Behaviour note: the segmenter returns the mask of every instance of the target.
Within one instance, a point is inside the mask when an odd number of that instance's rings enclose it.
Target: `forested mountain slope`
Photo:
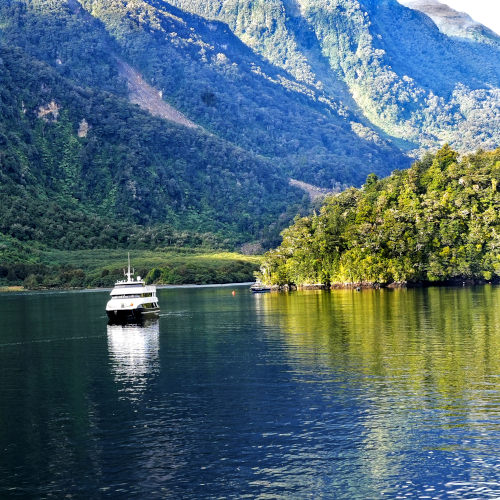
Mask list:
[[[499,50],[495,37],[486,42],[453,38],[441,33],[428,16],[391,0],[170,0],[6,0],[0,3],[0,233],[21,241],[37,241],[55,248],[69,249],[113,246],[212,243],[216,246],[230,246],[246,242],[277,243],[278,231],[305,205],[307,197],[297,186],[310,186],[319,192],[362,184],[371,171],[382,176],[411,164],[407,152],[418,152],[447,140],[459,151],[499,145]]]
[[[242,241],[263,236],[291,206],[296,211],[303,194],[287,185],[276,167],[267,160],[257,157],[200,130],[180,126],[152,116],[114,95],[93,89],[79,87],[60,76],[49,67],[28,57],[20,50],[2,46],[0,68],[2,81],[0,107],[1,182],[0,187],[0,232],[7,233],[21,240],[36,240],[61,248],[89,248],[127,241],[127,223],[146,226],[161,224],[157,244],[168,241],[169,228],[203,233],[215,233],[234,241]],[[264,210],[260,199],[268,200]]]
[[[127,90],[117,68],[116,55],[139,71],[147,82],[160,92],[163,98],[191,120],[216,135],[244,149],[271,159],[284,175],[329,188],[336,185],[360,183],[369,172],[389,173],[395,167],[409,164],[403,154],[393,145],[365,127],[345,108],[297,81],[284,71],[271,64],[242,43],[225,25],[185,13],[166,3],[157,6],[144,1],[127,2],[94,0],[68,3],[62,0],[50,3],[34,1],[11,2],[3,10],[3,37],[10,44],[18,45],[35,57],[42,59],[59,73],[84,85],[126,96]]]
[[[500,39],[490,32],[487,44],[480,36],[477,40],[453,38],[443,34],[427,15],[407,8],[394,0],[276,0],[265,1],[235,0],[172,0],[176,5],[208,17],[225,21],[242,40],[276,65],[289,71],[298,80],[322,90],[330,100],[342,99],[348,92],[364,116],[390,136],[410,141],[417,150],[447,141],[460,152],[473,150],[480,146],[490,148],[498,145],[500,136]],[[325,63],[330,72],[325,79]],[[153,4],[165,3],[151,0]]]

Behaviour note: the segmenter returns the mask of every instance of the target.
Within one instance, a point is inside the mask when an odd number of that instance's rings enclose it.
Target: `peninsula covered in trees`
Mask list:
[[[352,188],[326,199],[319,213],[296,219],[293,225],[284,231],[282,245],[266,254],[262,268],[261,280],[276,285],[316,285],[331,286],[352,284],[369,286],[402,284],[447,282],[455,280],[496,280],[500,278],[500,149],[461,157],[446,144],[434,155],[428,154],[406,171],[394,171],[391,176],[379,180],[376,175],[370,173],[361,189]]]

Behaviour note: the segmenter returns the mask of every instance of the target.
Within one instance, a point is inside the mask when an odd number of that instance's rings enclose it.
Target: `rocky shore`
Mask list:
[[[472,286],[490,284],[498,284],[500,280],[492,280],[476,279],[465,277],[457,277],[449,280],[436,282],[427,281],[411,282],[404,281],[404,282],[379,283],[369,282],[341,283],[321,284],[303,284],[299,285],[295,284],[276,285],[272,285],[272,291],[286,291],[284,292],[299,290],[322,290],[353,289],[357,290],[366,289],[377,289],[386,288],[390,289],[413,288],[436,286]]]

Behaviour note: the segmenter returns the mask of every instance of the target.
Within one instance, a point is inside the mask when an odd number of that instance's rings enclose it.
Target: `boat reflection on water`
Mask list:
[[[145,388],[149,378],[159,370],[159,319],[145,320],[140,324],[108,324],[107,329],[109,355],[113,374],[116,382],[123,385],[121,390],[133,394],[141,393]]]

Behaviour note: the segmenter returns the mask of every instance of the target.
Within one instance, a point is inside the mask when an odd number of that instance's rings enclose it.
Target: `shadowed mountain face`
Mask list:
[[[180,230],[210,231],[239,240],[251,240],[279,230],[299,207],[305,192],[296,187],[310,185],[325,189],[362,184],[371,171],[381,175],[410,164],[409,156],[447,140],[459,151],[496,146],[499,142],[499,46],[496,40],[464,40],[444,35],[427,15],[405,7],[394,0],[174,0],[167,2],[160,0],[9,0],[0,4],[1,62],[2,87],[0,125],[3,206],[12,206],[12,197],[27,197],[41,204],[47,197],[78,210],[141,224],[169,224]],[[0,232],[8,232],[15,212],[0,221]],[[39,234],[25,220],[18,234]]]

